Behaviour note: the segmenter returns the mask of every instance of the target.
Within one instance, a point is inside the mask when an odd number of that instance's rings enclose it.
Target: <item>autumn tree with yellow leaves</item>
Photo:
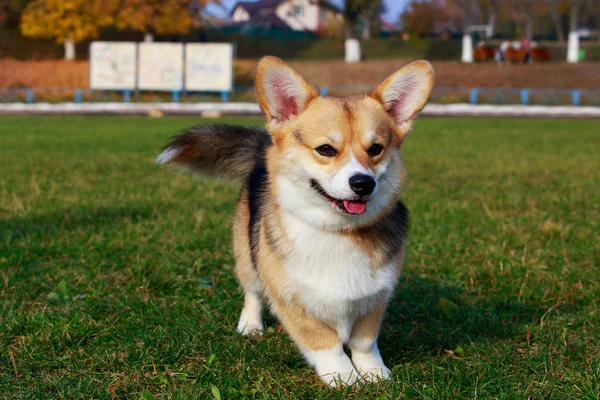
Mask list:
[[[115,24],[118,29],[128,29],[144,33],[146,41],[152,41],[154,34],[162,35],[175,34],[188,34],[193,24],[194,14],[198,15],[203,8],[210,3],[219,3],[219,0],[116,0],[115,13]]]
[[[113,25],[122,30],[127,29],[144,33],[151,38],[153,34],[165,35],[170,34],[185,34],[189,32],[196,16],[200,17],[200,11],[209,3],[219,3],[219,0],[33,0],[26,7],[21,18],[20,28],[23,35],[32,37],[53,39],[65,45],[65,58],[71,60],[75,58],[75,44],[82,41],[97,38],[100,28],[109,25]]]
[[[64,44],[65,52],[65,59],[71,60],[75,58],[75,43],[97,37],[101,27],[112,23],[109,0],[33,0],[25,9],[21,18],[20,28],[23,35],[38,38],[48,38]]]

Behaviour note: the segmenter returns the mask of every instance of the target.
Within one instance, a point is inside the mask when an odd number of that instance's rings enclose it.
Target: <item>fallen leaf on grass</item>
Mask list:
[[[220,391],[215,385],[211,384],[211,391],[215,400],[222,400],[222,397]]]
[[[438,304],[441,308],[444,313],[449,316],[453,318],[458,312],[460,308],[459,307],[458,305],[451,301],[443,297],[439,297]]]

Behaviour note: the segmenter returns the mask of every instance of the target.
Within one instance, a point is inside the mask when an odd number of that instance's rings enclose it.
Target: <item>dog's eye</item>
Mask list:
[[[371,156],[374,157],[380,155],[383,150],[383,146],[382,146],[378,144],[374,144],[368,149],[367,153]]]
[[[317,147],[315,150],[321,155],[327,157],[333,157],[337,154],[337,150],[331,146],[329,145],[324,145]]]

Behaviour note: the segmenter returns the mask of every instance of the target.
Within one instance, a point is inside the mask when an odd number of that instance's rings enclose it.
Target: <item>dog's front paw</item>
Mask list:
[[[336,388],[347,386],[352,386],[357,382],[360,377],[359,373],[354,369],[350,369],[352,370],[340,372],[329,372],[320,374],[321,379],[328,385],[331,387]]]
[[[367,370],[361,370],[362,379],[367,382],[375,382],[389,379],[391,372],[389,368],[384,366],[380,367],[374,368]]]
[[[238,325],[237,331],[244,336],[257,335],[262,336],[264,332],[264,330],[262,326],[252,325],[244,325],[242,326]]]
[[[385,365],[379,354],[378,350],[367,353],[362,353],[358,351],[353,351],[352,360],[354,367],[358,370],[364,381],[369,382],[375,382],[380,380],[384,380],[389,378],[391,371]]]
[[[263,323],[260,319],[252,318],[245,318],[245,316],[242,312],[242,315],[240,319],[237,327],[237,331],[244,336],[248,336],[252,334],[263,335],[264,327]]]

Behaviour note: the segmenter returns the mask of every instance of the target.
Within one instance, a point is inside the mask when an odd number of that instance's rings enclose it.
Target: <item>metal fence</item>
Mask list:
[[[171,102],[176,103],[250,101],[255,101],[253,86],[235,87],[231,92],[194,92],[176,91],[172,92],[122,91],[102,91],[80,88],[71,89],[59,88],[46,88],[42,89],[20,88],[0,89],[0,103],[25,103],[46,102],[50,103],[71,102],[79,103],[86,102],[140,102],[144,103],[153,102]],[[600,89],[585,90],[573,89],[539,89],[517,88],[495,88],[435,87],[430,98],[430,103],[447,104],[463,103],[478,104],[503,104],[548,105],[600,106]],[[318,88],[322,95],[343,96],[365,93],[374,88],[366,86],[331,86]]]

